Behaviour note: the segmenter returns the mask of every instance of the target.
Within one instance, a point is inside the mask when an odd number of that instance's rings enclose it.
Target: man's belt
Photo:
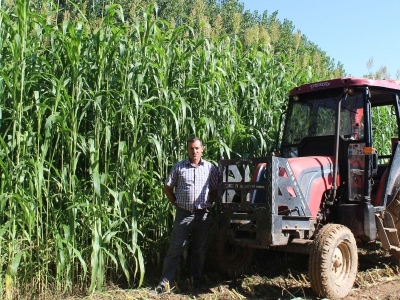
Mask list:
[[[207,208],[201,209],[187,210],[183,208],[179,207],[177,208],[186,212],[188,212],[192,214],[206,213],[210,211]]]
[[[205,208],[203,209],[199,209],[191,210],[190,212],[195,214],[198,213],[207,213],[208,211],[209,210]]]

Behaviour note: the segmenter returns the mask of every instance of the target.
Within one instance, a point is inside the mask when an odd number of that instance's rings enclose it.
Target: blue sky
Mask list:
[[[372,56],[374,63],[371,71],[377,71],[382,65],[387,67],[391,78],[395,78],[400,67],[400,41],[398,20],[400,11],[400,0],[383,0],[379,1],[367,0],[339,0],[333,1],[301,0],[238,0],[245,5],[245,10],[257,11],[261,14],[267,10],[269,15],[278,10],[278,18],[282,21],[286,19],[292,21],[296,31],[300,30],[307,38],[337,62],[340,61],[348,75],[360,77],[368,73],[367,62]]]

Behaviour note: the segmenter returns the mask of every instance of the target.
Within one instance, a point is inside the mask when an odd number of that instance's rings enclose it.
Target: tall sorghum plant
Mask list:
[[[0,263],[4,271],[0,276],[0,289],[9,298],[15,296],[18,290],[30,288],[39,293],[53,285],[58,292],[102,288],[105,281],[141,285],[146,270],[160,267],[168,240],[173,212],[160,190],[172,164],[185,157],[185,139],[196,134],[206,142],[206,157],[215,163],[221,157],[265,155],[272,146],[284,100],[289,89],[295,85],[315,79],[312,68],[304,68],[294,54],[272,53],[265,46],[244,47],[239,40],[224,38],[206,39],[202,30],[195,30],[184,25],[175,27],[157,18],[154,6],[138,20],[127,24],[120,6],[108,5],[103,18],[88,21],[76,11],[72,15],[66,10],[62,18],[48,6],[43,6],[41,12],[31,11],[30,0],[17,0],[11,6],[0,3],[0,103],[3,113],[0,141]]]

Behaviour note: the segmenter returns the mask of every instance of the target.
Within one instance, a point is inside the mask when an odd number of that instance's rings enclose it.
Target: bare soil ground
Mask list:
[[[190,286],[189,281],[182,276],[169,293],[161,295],[154,295],[149,292],[157,285],[157,280],[146,283],[144,287],[137,289],[125,289],[113,287],[109,287],[107,291],[80,298],[75,297],[71,298],[64,297],[63,299],[97,299],[102,300],[109,299],[118,300],[155,299],[172,300],[195,299],[275,299],[307,299],[316,300],[321,298],[316,297],[310,286],[307,273],[308,265],[308,256],[297,254],[259,250],[254,264],[248,274],[234,279],[222,278],[210,270],[206,271],[205,289],[198,291],[193,290]],[[345,299],[350,300],[362,299],[385,300],[400,299],[400,268],[394,264],[388,254],[380,248],[378,244],[372,244],[365,248],[359,249],[359,271],[353,289]]]
[[[287,289],[284,287],[271,286],[262,292],[255,293],[247,291],[243,291],[241,287],[232,287],[230,283],[222,283],[215,287],[209,288],[207,292],[197,292],[171,293],[159,296],[154,296],[148,293],[148,291],[134,291],[130,293],[127,293],[123,299],[159,299],[172,300],[195,299],[269,299],[273,300],[282,299],[310,299],[315,300],[320,299],[313,294],[310,287],[290,287]],[[373,300],[389,300],[400,299],[400,279],[390,279],[390,281],[376,282],[373,284],[353,289],[349,295],[343,299],[350,300],[370,299]]]
[[[175,291],[163,295],[157,296],[150,294],[148,288],[144,288],[136,290],[127,290],[113,289],[105,292],[82,298],[62,298],[65,299],[90,299],[103,300],[107,299],[120,300],[152,299],[171,300],[203,299],[204,300],[219,299],[224,300],[245,299],[254,300],[252,299],[281,300],[287,299],[294,300],[306,299],[309,300],[320,300],[321,298],[316,297],[312,292],[310,287],[293,286],[288,289],[282,286],[267,285],[262,288],[255,294],[244,291],[242,287],[233,285],[228,282],[221,282],[215,285],[210,285],[207,291],[196,292],[192,292],[188,290],[179,292]],[[391,300],[400,299],[400,279],[387,278],[382,281],[360,287],[355,287],[344,300]]]

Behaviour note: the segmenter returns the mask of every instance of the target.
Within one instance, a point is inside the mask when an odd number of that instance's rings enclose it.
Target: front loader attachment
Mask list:
[[[218,227],[228,229],[226,238],[229,243],[255,248],[266,248],[287,245],[291,239],[309,239],[314,231],[315,220],[313,220],[308,206],[287,159],[273,156],[269,157],[220,160],[219,164],[220,180],[218,208]]]

